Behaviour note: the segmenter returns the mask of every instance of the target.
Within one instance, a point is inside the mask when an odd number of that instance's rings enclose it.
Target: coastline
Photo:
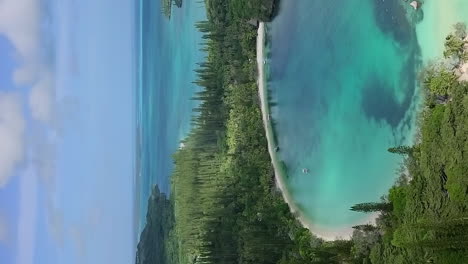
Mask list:
[[[275,174],[275,182],[281,193],[285,202],[289,205],[290,210],[300,223],[318,237],[328,241],[339,239],[349,239],[353,232],[352,227],[346,228],[325,228],[317,226],[310,222],[297,206],[294,201],[291,194],[287,188],[285,179],[286,179],[285,173],[281,167],[279,158],[275,150],[273,131],[273,128],[271,122],[268,117],[270,115],[270,111],[268,103],[268,92],[265,79],[265,66],[264,62],[265,58],[265,22],[260,22],[258,27],[257,46],[258,85],[261,106],[262,118],[264,124],[266,137],[268,144],[268,149],[274,170]],[[366,222],[372,222],[376,217],[376,215],[371,215]]]

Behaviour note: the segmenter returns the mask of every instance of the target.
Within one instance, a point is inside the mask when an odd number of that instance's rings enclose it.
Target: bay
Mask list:
[[[419,96],[417,85],[417,73],[421,66],[421,57],[415,27],[406,18],[406,9],[396,1],[320,1],[298,0],[294,1],[282,1],[278,17],[269,26],[269,86],[272,96],[272,116],[280,148],[279,156],[286,163],[288,174],[287,187],[298,207],[309,221],[319,228],[330,229],[344,228],[367,221],[368,215],[353,212],[348,209],[356,203],[378,201],[395,181],[403,157],[386,152],[388,147],[411,144],[415,132],[414,119],[418,108]],[[303,173],[303,169],[307,169],[309,173]]]

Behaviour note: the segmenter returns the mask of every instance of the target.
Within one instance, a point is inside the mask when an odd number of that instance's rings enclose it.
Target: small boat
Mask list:
[[[266,64],[266,60],[264,60],[263,62],[264,66]]]
[[[305,168],[304,169],[303,167],[302,172],[306,174],[309,173],[309,169]]]

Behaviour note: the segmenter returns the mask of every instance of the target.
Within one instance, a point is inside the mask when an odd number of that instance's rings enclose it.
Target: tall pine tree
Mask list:
[[[364,213],[373,212],[386,212],[391,211],[393,207],[391,203],[384,202],[378,203],[372,202],[368,202],[370,203],[362,203],[352,206],[350,210],[358,212],[366,212]]]

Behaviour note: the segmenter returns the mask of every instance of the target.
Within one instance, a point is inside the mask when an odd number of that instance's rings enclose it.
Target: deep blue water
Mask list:
[[[137,161],[136,168],[137,210],[140,218],[139,229],[143,229],[147,207],[147,201],[154,185],[157,184],[162,191],[169,194],[170,190],[170,176],[173,169],[173,163],[172,156],[179,146],[180,141],[189,133],[192,109],[196,106],[196,102],[190,99],[200,88],[192,83],[197,78],[194,70],[199,62],[204,61],[204,53],[199,50],[202,42],[201,35],[195,27],[195,23],[202,20],[206,20],[206,12],[203,3],[188,0],[184,2],[182,8],[173,7],[171,18],[167,18],[161,13],[160,0],[141,0],[139,4],[137,19],[139,31],[137,48],[139,52],[138,64],[137,119]]]

